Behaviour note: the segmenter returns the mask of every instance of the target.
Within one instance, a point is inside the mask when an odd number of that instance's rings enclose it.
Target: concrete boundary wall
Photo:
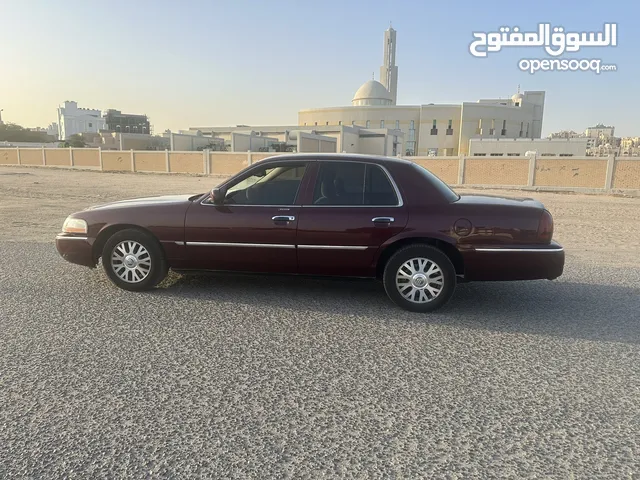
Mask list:
[[[509,188],[539,191],[557,191],[597,193],[634,193],[640,191],[640,157],[512,157],[462,156],[402,157],[426,168],[450,185],[460,187],[489,188]],[[128,172],[175,173],[222,176],[230,176],[249,166],[266,158],[280,154],[276,153],[194,151],[118,151],[87,148],[0,148],[0,165],[15,165]]]

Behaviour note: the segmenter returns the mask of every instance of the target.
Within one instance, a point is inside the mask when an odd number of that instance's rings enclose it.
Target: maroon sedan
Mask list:
[[[539,201],[523,198],[504,198],[481,195],[458,195],[428,170],[412,162],[396,158],[343,154],[290,154],[271,157],[248,167],[207,193],[126,200],[93,207],[69,216],[55,242],[62,257],[70,262],[94,268],[100,259],[110,280],[122,289],[138,291],[152,288],[166,276],[169,268],[182,273],[216,271],[380,278],[391,301],[408,310],[426,313],[442,306],[452,297],[457,281],[475,281],[555,279],[564,273],[564,249],[553,240],[553,218]]]

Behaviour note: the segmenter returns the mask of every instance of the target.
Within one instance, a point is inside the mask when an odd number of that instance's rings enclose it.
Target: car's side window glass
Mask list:
[[[314,191],[313,205],[340,206],[360,206],[364,205],[379,206],[394,206],[398,205],[398,199],[394,188],[386,173],[378,165],[353,162],[329,162],[321,164],[318,174]]]
[[[388,175],[377,165],[368,164],[366,168],[365,193],[365,205],[388,206],[394,206],[398,204],[398,199],[394,188],[389,179]]]
[[[276,166],[270,165],[256,171],[252,175],[227,188],[224,204],[229,205],[293,205],[295,201],[306,168],[306,164],[292,164]]]
[[[314,190],[313,205],[341,206],[355,206],[364,204],[365,172],[365,164],[353,162],[327,162],[321,164],[318,173]]]

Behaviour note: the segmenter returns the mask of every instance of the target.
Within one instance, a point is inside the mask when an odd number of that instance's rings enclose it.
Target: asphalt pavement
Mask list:
[[[184,277],[172,274],[157,291],[129,294],[111,285],[102,271],[70,265],[57,256],[53,242],[0,241],[0,478],[467,478],[636,479],[640,473],[640,269],[633,265],[614,268],[568,253],[565,274],[557,281],[462,284],[446,309],[423,316],[399,310],[387,299],[381,286],[372,282],[236,276]]]

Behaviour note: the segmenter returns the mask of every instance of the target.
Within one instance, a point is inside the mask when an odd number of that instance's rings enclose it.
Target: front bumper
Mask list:
[[[564,248],[553,240],[549,245],[515,246],[488,246],[484,247],[478,246],[463,252],[465,271],[465,280],[526,280],[547,279],[552,280],[560,277],[563,273],[565,261],[565,255]]]
[[[87,237],[67,234],[60,234],[56,236],[56,249],[63,259],[71,263],[86,266],[94,269],[96,265],[96,260],[93,255],[93,239]]]

